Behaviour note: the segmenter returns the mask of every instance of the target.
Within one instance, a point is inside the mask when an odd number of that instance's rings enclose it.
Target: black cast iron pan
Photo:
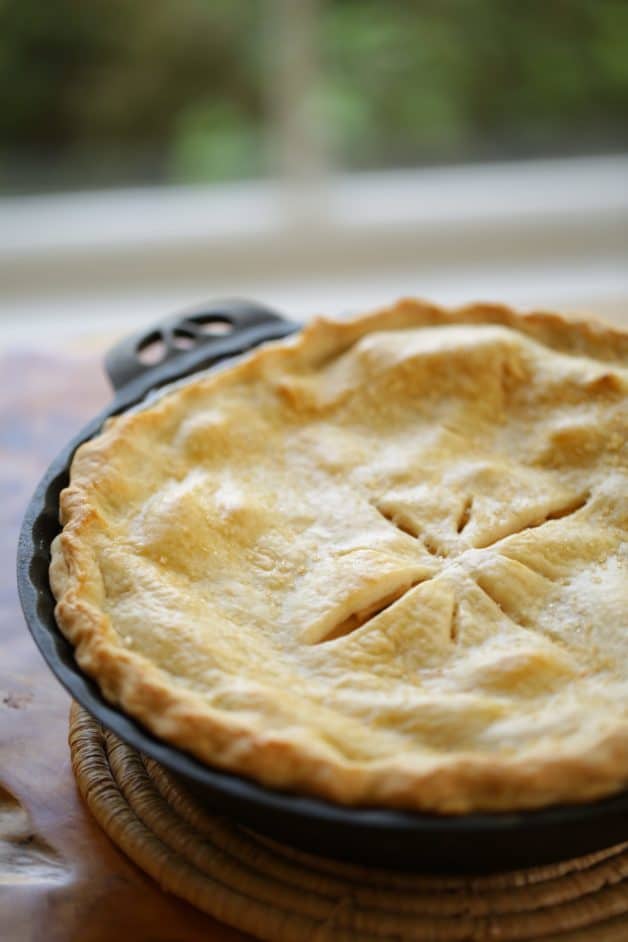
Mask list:
[[[152,390],[237,355],[265,341],[284,337],[298,330],[298,325],[259,305],[235,301],[215,303],[164,322],[117,345],[106,357],[106,369],[116,392],[112,403],[69,442],[50,466],[36,490],[26,512],[19,541],[17,568],[20,598],[28,626],[50,669],[78,702],[115,734],[181,777],[211,810],[233,817],[245,825],[274,838],[312,852],[381,867],[429,872],[476,873],[511,869],[563,860],[628,840],[628,792],[596,803],[552,807],[537,811],[502,814],[474,814],[450,817],[372,808],[347,808],[312,798],[271,790],[249,780],[214,769],[159,739],[105,699],[94,682],[82,673],[73,658],[73,649],[60,632],[53,617],[54,602],[48,579],[51,541],[58,531],[58,500],[61,489],[68,483],[70,461],[78,445],[98,432],[104,420],[137,404]],[[159,364],[149,367],[137,356],[145,347],[159,341],[166,352]]]

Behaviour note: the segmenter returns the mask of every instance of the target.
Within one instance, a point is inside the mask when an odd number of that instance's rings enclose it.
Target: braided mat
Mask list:
[[[119,848],[164,888],[220,921],[268,942],[406,942],[475,942],[480,940],[506,942],[623,942],[628,941],[628,843],[569,862],[512,873],[478,877],[432,877],[379,871],[311,856],[275,843],[222,818],[212,816],[160,766],[104,730],[91,716],[75,704],[71,710],[70,740],[73,768],[81,794],[97,821]]]

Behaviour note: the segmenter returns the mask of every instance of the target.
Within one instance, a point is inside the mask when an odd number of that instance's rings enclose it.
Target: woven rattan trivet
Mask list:
[[[619,942],[628,941],[628,844],[569,862],[525,871],[473,878],[430,877],[377,871],[315,857],[281,846],[221,818],[211,816],[164,769],[101,728],[85,711],[75,705],[71,711],[70,738],[73,768],[84,800],[108,836],[141,868],[166,889],[223,922],[270,942],[373,942],[415,940],[434,942],[541,940],[548,942]]]

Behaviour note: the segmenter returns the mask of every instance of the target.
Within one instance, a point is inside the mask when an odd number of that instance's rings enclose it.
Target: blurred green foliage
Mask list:
[[[263,166],[263,87],[260,54],[260,9],[257,4],[227,0],[37,0],[0,0],[0,186],[26,188],[117,184],[171,180],[206,179],[257,174]]]
[[[239,178],[272,172],[269,126],[268,75],[274,56],[273,4],[256,0],[0,0],[0,187],[7,191]],[[344,167],[375,167],[499,157],[598,152],[626,148],[628,138],[628,1],[620,0],[434,0],[384,3],[378,0],[321,0],[318,33],[321,73],[314,104],[335,162]]]
[[[446,160],[478,157],[603,151],[628,145],[628,3],[623,0],[424,0],[419,3],[382,4],[373,0],[347,0],[329,5],[325,26],[325,44],[328,62],[323,100],[330,114],[336,150],[352,163],[404,163],[416,160]]]

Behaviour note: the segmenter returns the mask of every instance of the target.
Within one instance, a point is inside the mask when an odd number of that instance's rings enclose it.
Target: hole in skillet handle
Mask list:
[[[136,352],[137,358],[142,364],[151,367],[163,361],[167,352],[167,348],[160,331],[155,331],[142,339],[137,346]]]
[[[105,358],[105,367],[113,388],[117,392],[149,374],[154,385],[159,385],[162,373],[164,383],[176,377],[177,366],[185,367],[185,372],[211,364],[215,352],[216,358],[232,353],[227,347],[237,347],[240,338],[244,341],[247,333],[255,334],[259,328],[277,326],[276,337],[284,336],[298,327],[273,310],[259,303],[243,300],[221,300],[210,302],[165,319],[158,324],[123,339],[109,351]],[[253,335],[251,345],[260,341]]]

